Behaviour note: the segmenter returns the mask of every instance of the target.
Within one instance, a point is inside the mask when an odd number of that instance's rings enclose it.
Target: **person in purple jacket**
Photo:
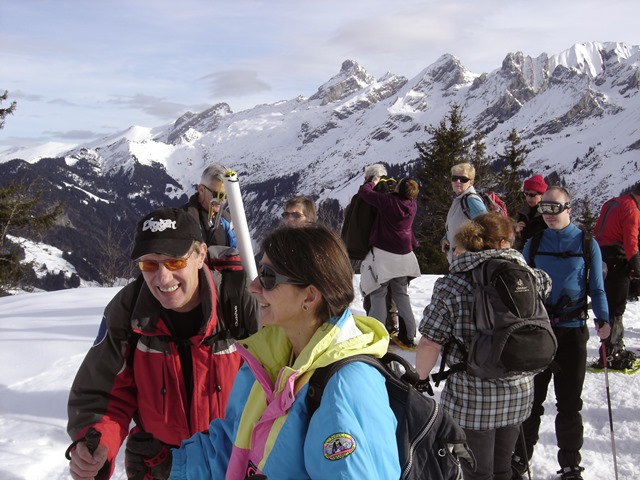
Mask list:
[[[361,264],[361,288],[363,295],[370,295],[371,305],[369,315],[384,323],[387,315],[386,296],[390,289],[398,310],[398,317],[402,319],[398,339],[405,347],[415,348],[416,323],[412,310],[408,293],[408,284],[411,279],[421,276],[417,259],[413,251],[419,245],[412,229],[417,209],[418,184],[414,179],[406,178],[398,182],[395,193],[387,194],[373,191],[381,177],[375,177],[360,187],[358,194],[366,202],[377,208],[377,214],[370,233],[369,243],[372,248]]]

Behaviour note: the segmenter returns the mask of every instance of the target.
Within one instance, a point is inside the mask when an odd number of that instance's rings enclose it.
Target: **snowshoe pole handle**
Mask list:
[[[93,454],[99,445],[101,437],[101,433],[93,428],[91,428],[85,435],[85,442],[88,449],[91,454]]]

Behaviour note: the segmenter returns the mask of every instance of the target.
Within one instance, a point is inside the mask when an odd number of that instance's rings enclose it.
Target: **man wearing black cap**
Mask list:
[[[113,474],[115,456],[128,433],[131,440],[150,433],[165,447],[178,446],[182,440],[208,428],[210,420],[223,416],[230,390],[241,361],[234,345],[236,339],[257,331],[255,301],[246,290],[244,318],[249,319],[241,330],[231,330],[229,319],[223,317],[213,275],[205,263],[207,248],[197,221],[182,209],[161,208],[145,216],[138,224],[131,259],[136,260],[142,275],[118,292],[105,309],[97,338],[82,363],[71,388],[68,406],[68,432],[74,442],[69,450],[71,475],[75,480],[88,478],[107,479]],[[139,473],[144,476],[147,467],[127,464],[127,472],[130,478]],[[136,425],[128,432],[132,419]]]

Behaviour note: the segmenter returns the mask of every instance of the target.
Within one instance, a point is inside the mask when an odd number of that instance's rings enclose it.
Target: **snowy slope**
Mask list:
[[[29,294],[0,298],[0,364],[4,366],[0,371],[0,478],[4,480],[69,479],[64,452],[70,441],[66,434],[66,403],[71,382],[85,353],[93,343],[104,308],[119,288],[85,288],[46,293]],[[589,480],[613,479],[613,461],[604,374],[588,372],[583,393],[584,408],[585,440],[583,451],[584,479]],[[609,377],[619,476],[621,480],[637,478],[640,445],[640,421],[637,398],[640,387],[640,373],[632,376],[611,372]],[[557,480],[556,448],[553,421],[555,412],[553,389],[550,388],[540,433],[540,441],[533,459],[533,478],[537,480]],[[409,290],[414,313],[419,321],[423,309],[428,304],[436,277],[424,275],[412,281]],[[627,345],[640,349],[640,302],[628,303],[625,318]],[[593,331],[588,344],[588,356],[596,357],[599,343]],[[117,480],[125,479],[122,455],[113,478]],[[353,305],[354,312],[363,313],[358,297]],[[403,351],[402,355],[415,363],[415,354]],[[441,388],[435,390],[438,399]]]

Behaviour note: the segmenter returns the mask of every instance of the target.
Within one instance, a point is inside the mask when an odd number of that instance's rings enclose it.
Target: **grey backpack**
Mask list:
[[[466,361],[453,366],[449,371],[443,372],[449,344],[444,348],[440,372],[432,377],[438,383],[453,372],[465,370],[472,375],[482,378],[503,378],[520,373],[536,373],[547,368],[553,360],[557,349],[557,341],[550,324],[543,300],[536,286],[536,278],[529,268],[509,260],[493,258],[484,262],[472,271],[474,290],[473,317],[477,330],[468,350],[460,339],[453,337],[465,356]]]

